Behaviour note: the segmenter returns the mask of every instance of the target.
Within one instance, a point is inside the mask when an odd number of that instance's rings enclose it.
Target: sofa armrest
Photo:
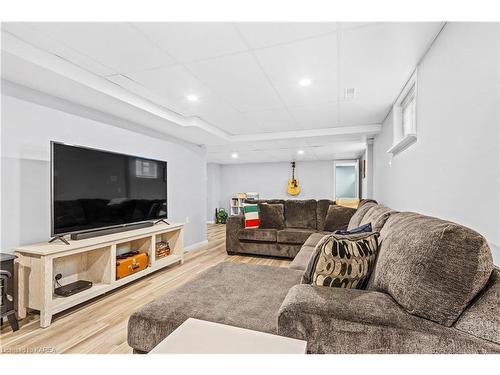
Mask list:
[[[244,227],[244,215],[233,215],[229,216],[226,224],[226,252],[229,254],[234,254],[240,252],[240,246],[238,236],[238,231]]]
[[[324,287],[303,284],[299,284],[290,289],[279,310],[277,331],[280,335],[308,341],[307,349],[311,353],[471,353],[500,351],[499,347],[431,321],[409,314],[402,308],[387,294],[369,290],[364,290]]]

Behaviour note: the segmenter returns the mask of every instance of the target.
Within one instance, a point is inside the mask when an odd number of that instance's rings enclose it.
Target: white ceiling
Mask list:
[[[303,159],[309,160],[356,156],[363,148],[366,137],[372,136],[373,132],[358,133],[354,137],[348,128],[379,124],[383,121],[399,91],[442,26],[441,23],[333,23],[3,23],[2,29],[33,46],[64,59],[92,74],[118,85],[128,92],[188,118],[195,116],[207,123],[207,129],[217,129],[228,136],[208,146],[208,161],[224,163],[254,161],[276,161],[297,158],[297,148],[304,149]],[[307,137],[307,131],[337,128],[336,135]],[[355,88],[354,99],[344,99],[345,88]],[[312,80],[311,86],[300,87],[298,81],[304,78]],[[186,95],[197,95],[200,101],[192,103],[186,99]],[[262,140],[262,132],[281,142]],[[232,151],[241,154],[237,161],[229,158]]]

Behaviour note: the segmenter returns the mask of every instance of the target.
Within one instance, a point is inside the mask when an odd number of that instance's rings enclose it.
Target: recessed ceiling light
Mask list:
[[[236,159],[238,158],[238,153],[234,152],[231,154],[231,158]]]
[[[186,98],[188,101],[193,102],[197,102],[199,101],[199,97],[195,95],[187,95]]]
[[[304,155],[305,151],[304,153],[304,150],[298,150],[297,153],[299,155]]]
[[[304,87],[310,86],[312,84],[312,80],[308,78],[304,78],[299,81],[299,86]]]

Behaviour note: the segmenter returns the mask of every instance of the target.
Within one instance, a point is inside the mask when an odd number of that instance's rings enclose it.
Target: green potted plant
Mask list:
[[[226,224],[228,216],[228,213],[222,208],[218,208],[220,209],[216,209],[216,224]]]

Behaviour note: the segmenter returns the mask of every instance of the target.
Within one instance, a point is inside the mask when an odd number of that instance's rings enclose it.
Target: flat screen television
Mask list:
[[[52,216],[51,235],[53,236],[98,229],[124,226],[137,223],[167,218],[167,162],[163,161],[84,147],[51,142],[51,192]]]

